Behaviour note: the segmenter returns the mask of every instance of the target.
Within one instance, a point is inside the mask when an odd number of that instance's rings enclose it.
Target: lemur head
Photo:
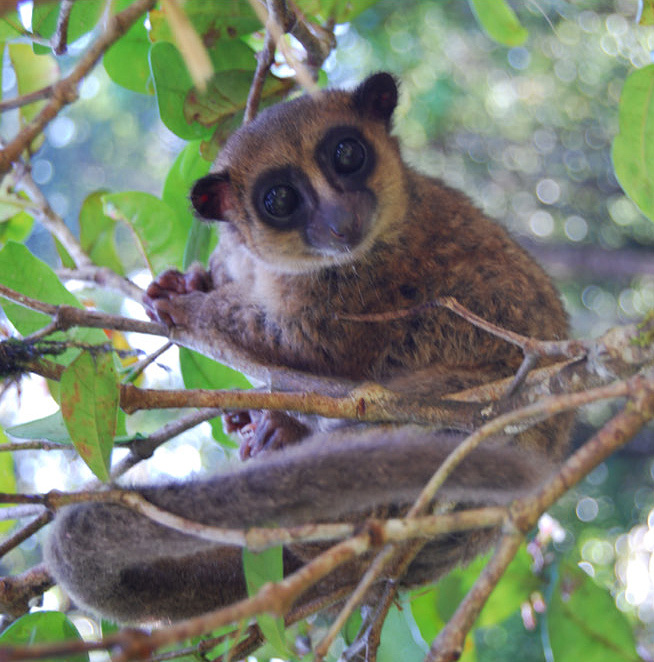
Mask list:
[[[214,164],[211,174],[197,181],[191,192],[191,202],[202,219],[226,221],[252,254],[273,268],[286,272],[304,272],[361,259],[380,235],[404,216],[406,205],[404,169],[396,140],[390,136],[391,120],[397,101],[397,87],[392,75],[380,72],[368,78],[351,92],[334,90],[301,97],[265,110],[254,120],[240,129],[230,138]]]

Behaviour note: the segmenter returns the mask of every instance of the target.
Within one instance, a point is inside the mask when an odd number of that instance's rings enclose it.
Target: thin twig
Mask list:
[[[260,102],[264,83],[275,56],[276,42],[271,32],[267,28],[262,51],[257,54],[257,65],[247,99],[243,122],[246,123],[251,121],[256,116]]]
[[[338,319],[346,319],[351,321],[372,322],[383,322],[415,316],[429,309],[439,307],[446,308],[467,321],[474,326],[521,348],[525,354],[532,354],[545,357],[558,357],[577,358],[586,354],[587,350],[587,344],[580,340],[550,341],[541,340],[522,335],[501,327],[479,316],[462,305],[453,297],[446,296],[436,298],[423,304],[409,308],[395,310],[379,313],[338,315]]]
[[[48,85],[42,88],[13,98],[0,101],[0,113],[27,105],[50,97],[53,91],[53,85]]]
[[[105,289],[110,289],[122,293],[127,297],[139,303],[143,300],[144,291],[133,282],[128,279],[117,274],[107,267],[98,267],[94,265],[89,265],[75,269],[58,268],[56,272],[61,280],[77,280],[90,282],[101,286]]]
[[[130,454],[113,467],[111,471],[111,479],[115,480],[141,461],[150,457],[159,446],[186,431],[218,415],[220,410],[205,410],[191,412],[164,425],[158,430],[144,438],[137,439],[130,442]]]
[[[161,324],[157,323],[127,318],[117,315],[83,309],[74,306],[49,304],[30,297],[0,284],[0,296],[28,308],[51,316],[56,325],[55,330],[66,330],[72,327],[78,326],[136,332],[154,335],[167,336],[167,328]]]
[[[60,5],[56,28],[52,40],[52,46],[53,50],[56,55],[64,55],[67,51],[68,28],[70,17],[74,2],[74,0],[62,0]]]
[[[649,375],[636,375],[626,383],[626,394],[630,395],[630,399],[621,411],[565,462],[559,471],[534,494],[516,502],[511,506],[510,532],[503,536],[494,555],[480,577],[448,623],[433,643],[425,662],[451,662],[459,659],[465,638],[484,605],[487,598],[515,554],[525,533],[535,525],[539,516],[566,492],[609,456],[635,436],[645,423],[654,418],[654,383],[652,379],[654,370],[650,369]]]
[[[3,541],[0,545],[0,558],[29,538],[52,520],[52,513],[45,511],[30,523],[16,532],[10,537]]]

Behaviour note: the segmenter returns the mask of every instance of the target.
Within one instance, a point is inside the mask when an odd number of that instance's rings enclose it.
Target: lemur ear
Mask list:
[[[395,79],[390,73],[382,72],[373,75],[364,80],[354,91],[352,97],[355,108],[363,115],[384,122],[388,127],[398,100],[398,87]]]
[[[234,208],[234,195],[228,172],[210,174],[196,181],[190,193],[191,202],[198,215],[205,220],[225,220],[225,213]]]

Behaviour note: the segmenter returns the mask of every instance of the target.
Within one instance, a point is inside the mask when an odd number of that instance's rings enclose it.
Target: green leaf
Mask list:
[[[0,450],[0,492],[7,493],[16,493],[16,479],[14,463],[12,453]],[[4,520],[0,522],[0,533],[5,533],[12,528],[13,524],[12,520]],[[4,432],[0,429],[0,445],[9,442]],[[3,507],[7,507],[10,505],[5,503]]]
[[[180,347],[179,352],[180,367],[185,387],[189,389],[245,389],[251,387],[247,378],[240,373],[203,355],[186,348]],[[234,447],[234,441],[223,432],[221,417],[216,417],[210,421],[214,438],[224,445]]]
[[[485,555],[477,558],[465,568],[456,568],[440,580],[436,586],[428,591],[420,589],[415,592],[410,604],[414,619],[425,641],[431,642],[438,634],[472,586],[487,563],[489,557]],[[477,621],[475,626],[486,627],[500,623],[518,610],[523,602],[528,599],[532,592],[541,588],[541,582],[531,570],[532,561],[524,546],[518,552],[489,598]]]
[[[6,286],[28,296],[43,302],[53,304],[63,304],[82,308],[81,304],[64,286],[50,267],[44,262],[32,255],[24,245],[10,241],[0,251],[0,281]],[[0,299],[0,305],[10,321],[22,335],[28,335],[40,329],[50,321],[49,316],[31,310],[7,300]],[[77,328],[69,330],[66,334],[59,332],[52,334],[51,339],[60,340],[71,338],[84,343],[106,343],[106,337],[102,331],[97,329]],[[63,364],[71,360],[72,356],[77,354],[79,350],[72,350],[54,358],[56,362]]]
[[[0,636],[0,644],[4,645],[23,646],[69,641],[82,641],[80,634],[68,618],[60,612],[41,611],[24,615],[9,626]],[[80,653],[66,656],[67,662],[88,662],[88,655]],[[44,662],[54,662],[54,658],[39,658]]]
[[[0,19],[0,40],[10,39],[23,34],[23,30],[21,22],[16,11],[5,13]]]
[[[186,217],[180,218],[168,204],[148,193],[133,191],[103,195],[104,213],[114,219],[123,220],[131,227],[139,241],[145,257],[152,272],[157,273],[171,267],[182,268],[182,259],[191,221]]]
[[[9,218],[0,222],[0,245],[3,245],[10,241],[17,242],[21,242],[29,236],[34,223],[34,218],[29,214],[23,211],[20,211]]]
[[[195,262],[199,262],[205,265],[217,242],[217,224],[205,223],[196,218],[192,211],[188,198],[189,192],[196,180],[206,175],[209,169],[209,162],[201,157],[199,141],[194,141],[187,144],[185,148],[180,152],[168,173],[161,198],[175,210],[179,218],[186,218],[190,224],[190,228],[183,259],[183,270],[187,269]]]
[[[181,54],[173,44],[166,42],[159,42],[152,45],[150,56],[150,64],[159,112],[162,121],[166,127],[179,137],[188,140],[208,137],[211,133],[203,126],[191,118],[186,117],[184,111],[184,103],[189,92],[193,88],[193,84]]]
[[[208,84],[207,91],[201,94],[195,90],[190,93],[186,103],[185,112],[187,119],[194,119],[206,126],[212,126],[233,117],[244,110],[252,80],[252,72],[234,69],[217,72]],[[288,80],[280,79],[269,75],[263,87],[262,94],[262,99],[268,99],[282,96],[289,90],[292,83]]]
[[[336,23],[342,23],[349,22],[364,11],[378,2],[378,0],[357,0],[355,3],[350,0],[298,0],[296,4],[306,16],[319,17],[324,20],[333,18]]]
[[[7,428],[7,432],[12,436],[21,439],[42,439],[53,442],[62,443],[72,443],[71,437],[60,410],[48,416],[22,424]]]
[[[573,565],[562,568],[551,602],[548,607],[548,626],[551,646],[554,658],[558,662],[605,662],[609,659],[613,662],[629,661],[636,662],[641,659],[637,653],[632,629],[624,614],[618,610],[610,593],[596,584],[587,574]]]
[[[22,95],[39,90],[55,82],[59,77],[59,68],[53,57],[49,55],[36,55],[28,43],[11,43],[8,47],[9,56],[17,78],[18,94]],[[24,121],[30,121],[40,110],[47,101],[42,100],[21,107],[20,111]]]
[[[252,79],[251,71],[235,70],[225,70],[215,74],[209,83],[205,92],[201,94],[193,88],[187,97],[183,112],[188,121],[195,120],[206,127],[213,127],[214,131],[210,139],[202,144],[202,153],[206,159],[213,160],[223,142],[240,126]],[[292,79],[281,79],[268,75],[262,89],[261,107],[265,107],[286,97],[293,85]]]
[[[185,219],[189,226],[189,235],[184,257],[183,268],[187,269],[192,262],[199,261],[205,264],[216,243],[215,234],[215,224],[202,223],[195,218],[188,198],[189,192],[196,180],[206,175],[209,169],[209,163],[200,155],[200,143],[196,141],[188,143],[175,160],[169,171],[164,184],[162,195],[162,200],[175,210],[177,217]],[[196,246],[189,248],[189,241],[195,237]],[[198,227],[202,228],[201,237],[197,239]]]
[[[612,158],[616,175],[624,191],[640,208],[649,219],[654,221],[654,65],[649,65],[630,74],[624,83],[619,106],[619,132],[613,141]]]
[[[249,389],[251,385],[244,375],[203,355],[186,348],[180,347],[180,361],[184,383],[186,389]]]
[[[184,11],[199,34],[206,43],[213,43],[221,39],[234,38],[252,33],[262,27],[260,22],[248,0],[232,0],[217,2],[213,0],[188,0],[184,4]],[[151,31],[151,37],[153,41],[172,41],[173,37],[164,12],[160,10],[150,11]]]
[[[124,269],[117,252],[115,241],[116,221],[104,214],[102,197],[105,192],[99,191],[91,194],[84,200],[79,214],[80,242],[83,249],[96,265],[107,267],[124,276]]]
[[[74,445],[82,458],[97,477],[104,481],[109,479],[110,462],[114,439],[119,400],[118,378],[112,354],[100,353],[93,355],[89,352],[83,352],[63,372],[60,382],[61,411]]]
[[[143,94],[152,94],[151,77],[149,55],[151,45],[145,25],[142,21],[137,21],[130,28],[127,33],[112,46],[105,54],[103,58],[103,65],[110,78],[119,85],[132,91]]]
[[[68,24],[68,34],[67,43],[71,44],[81,36],[93,30],[100,18],[105,4],[103,0],[85,0],[81,2],[75,2],[70,13]],[[59,3],[37,3],[33,9],[32,14],[32,30],[42,37],[49,39],[55,34],[59,13]],[[50,48],[35,46],[35,52],[40,53],[49,52]]]
[[[395,604],[390,610],[384,623],[381,635],[381,643],[377,657],[377,662],[396,662],[400,660],[423,660],[428,650],[427,645],[423,642],[418,643],[403,612],[402,613]],[[405,603],[403,607],[409,607]]]
[[[639,9],[637,19],[637,23],[641,25],[654,25],[654,0],[639,0]]]
[[[528,36],[528,32],[520,23],[514,12],[505,0],[469,0],[472,9],[480,25],[490,38],[505,46],[512,47],[523,44]]]
[[[283,555],[282,546],[271,548],[259,553],[254,553],[245,548],[243,550],[243,563],[248,592],[248,596],[254,596],[265,583],[272,582],[280,582],[283,578]],[[279,655],[284,658],[289,656],[288,648],[284,636],[284,617],[274,617],[268,614],[258,614],[256,619],[265,637]]]

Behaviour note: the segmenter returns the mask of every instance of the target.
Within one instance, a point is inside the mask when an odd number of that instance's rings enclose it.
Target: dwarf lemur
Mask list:
[[[554,340],[566,334],[566,315],[553,285],[540,267],[503,230],[475,207],[464,194],[412,169],[402,159],[397,140],[389,133],[398,90],[393,76],[381,72],[366,79],[353,91],[331,90],[303,96],[265,110],[228,139],[209,175],[197,181],[191,192],[192,205],[203,219],[220,222],[220,243],[211,258],[209,271],[165,272],[149,288],[146,302],[155,317],[210,343],[218,330],[256,361],[355,382],[370,381],[422,397],[435,397],[514,374],[522,359],[520,351],[442,308],[420,305],[449,295],[482,318],[525,335]],[[258,455],[239,467],[203,480],[138,489],[148,500],[184,517],[219,526],[291,525],[340,519],[363,521],[371,512],[402,513],[464,433],[416,426],[347,426],[325,431],[318,421],[244,411],[228,421],[245,436],[245,456]],[[165,528],[117,505],[84,504],[64,508],[57,515],[47,549],[47,562],[55,577],[79,604],[120,621],[133,623],[175,620],[225,605],[246,595],[240,549],[212,544]],[[565,448],[568,424],[560,419],[537,426],[509,440],[497,440],[479,448],[452,475],[439,498],[462,504],[505,503],[541,481]],[[479,552],[492,538],[487,532],[446,535],[431,541],[414,560],[402,582],[407,586],[428,581]],[[352,586],[366,563],[362,561],[333,574],[314,591]],[[315,550],[290,545],[284,555],[286,573],[301,566]],[[372,320],[353,317],[415,308],[415,314]]]

